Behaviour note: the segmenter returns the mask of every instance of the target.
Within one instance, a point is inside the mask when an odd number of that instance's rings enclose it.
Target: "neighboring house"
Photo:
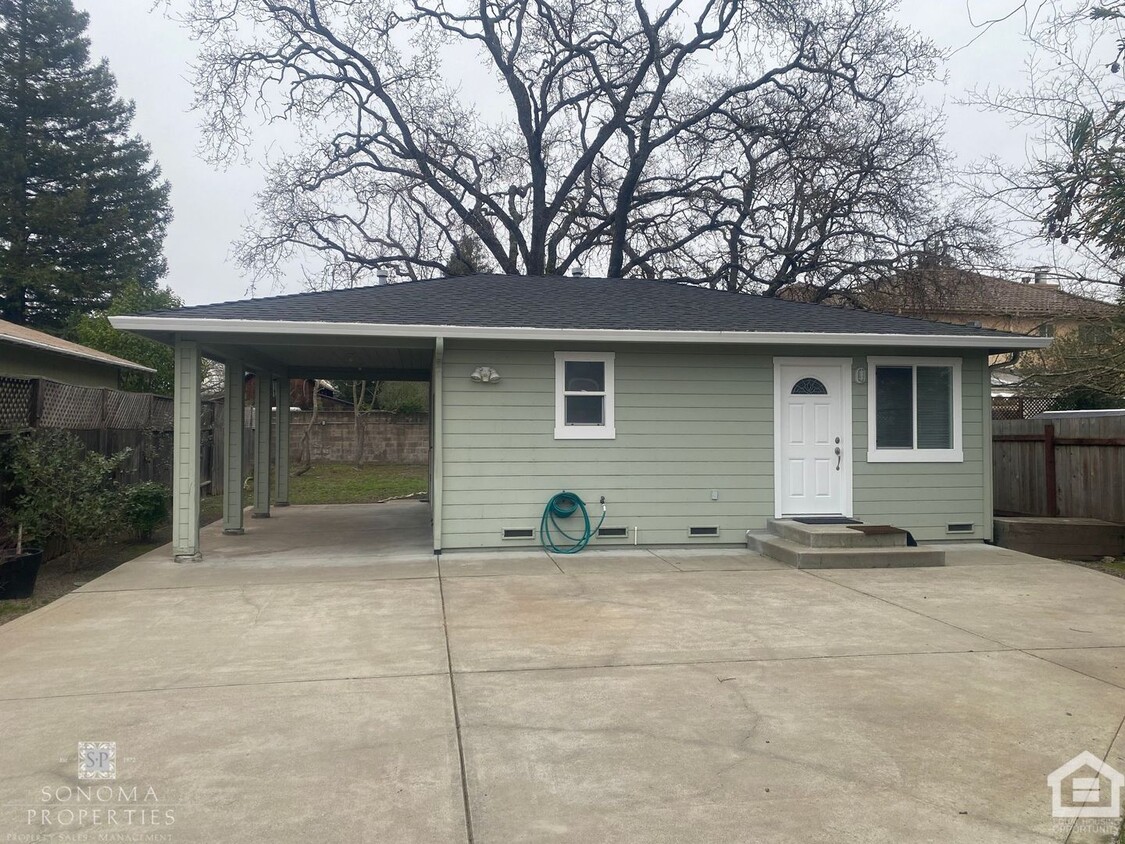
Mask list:
[[[154,374],[154,369],[23,326],[0,320],[0,376],[27,378],[42,378],[80,386],[115,389],[119,387],[121,375],[126,371]]]
[[[1041,269],[1017,282],[958,269],[937,269],[905,272],[859,295],[858,300],[865,308],[883,313],[927,319],[957,324],[977,324],[983,327],[1027,335],[1058,336],[1110,318],[1117,310],[1111,303],[1066,292]]]
[[[352,402],[346,399],[331,381],[311,378],[295,379],[290,381],[290,405],[301,410],[308,411],[313,409],[313,400],[314,390],[318,400],[318,407],[323,410],[351,410],[353,406]]]
[[[473,276],[250,300],[112,319],[113,325],[175,346],[177,366],[178,447],[174,553],[184,559],[200,553],[193,479],[198,446],[196,381],[200,355],[225,361],[232,372],[253,369],[274,378],[357,378],[431,381],[433,548],[439,550],[535,545],[543,506],[556,491],[573,490],[595,507],[603,495],[617,539],[595,538],[595,544],[740,544],[771,517],[797,515],[848,516],[905,527],[921,540],[988,539],[992,533],[989,354],[1045,347],[1050,339],[706,289],[669,281],[560,277]],[[241,505],[235,496],[225,510],[227,531],[242,531]],[[278,502],[287,502],[287,453],[279,453]],[[228,412],[239,418],[242,394],[240,377],[228,389]],[[259,466],[268,472],[269,449],[259,449]],[[254,510],[268,515],[270,500],[258,498]],[[227,443],[227,453],[241,453],[241,444]]]

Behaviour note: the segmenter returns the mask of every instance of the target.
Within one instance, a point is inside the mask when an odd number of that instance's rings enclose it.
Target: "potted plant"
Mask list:
[[[7,547],[0,547],[0,600],[31,598],[43,557],[43,549],[23,545],[23,528],[21,524],[17,529],[14,545]]]

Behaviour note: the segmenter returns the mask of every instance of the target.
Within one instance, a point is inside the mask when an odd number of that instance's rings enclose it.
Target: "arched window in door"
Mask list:
[[[828,392],[824,384],[818,379],[811,377],[807,377],[801,379],[796,382],[791,391],[791,395],[827,395]]]

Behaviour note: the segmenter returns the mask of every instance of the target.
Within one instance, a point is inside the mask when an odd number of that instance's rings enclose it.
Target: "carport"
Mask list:
[[[248,371],[255,375],[254,419],[269,419],[273,408],[287,406],[289,379],[305,378],[422,381],[431,383],[431,490],[441,489],[432,479],[440,470],[440,453],[432,447],[441,425],[440,375],[442,339],[412,326],[391,327],[366,324],[316,322],[314,313],[306,322],[178,317],[173,321],[157,315],[112,317],[113,325],[173,347],[175,364],[174,474],[172,514],[174,559],[181,562],[202,560],[200,529],[201,359],[208,358],[225,366],[223,534],[236,537],[245,531],[241,494],[242,482],[240,456],[243,452],[245,404],[244,377]],[[276,487],[272,507],[289,506],[289,416],[279,411],[276,439],[271,443],[270,426],[258,426],[253,458],[255,483],[251,519],[270,518],[271,491]],[[440,548],[440,519],[432,518],[435,548]],[[431,495],[431,513],[440,512],[440,495]]]

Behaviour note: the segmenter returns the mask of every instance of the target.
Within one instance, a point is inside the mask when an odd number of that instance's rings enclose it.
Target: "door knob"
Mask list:
[[[834,450],[834,452],[837,458],[837,463],[836,470],[839,471],[841,467],[842,457],[842,453],[841,449],[838,445]]]

